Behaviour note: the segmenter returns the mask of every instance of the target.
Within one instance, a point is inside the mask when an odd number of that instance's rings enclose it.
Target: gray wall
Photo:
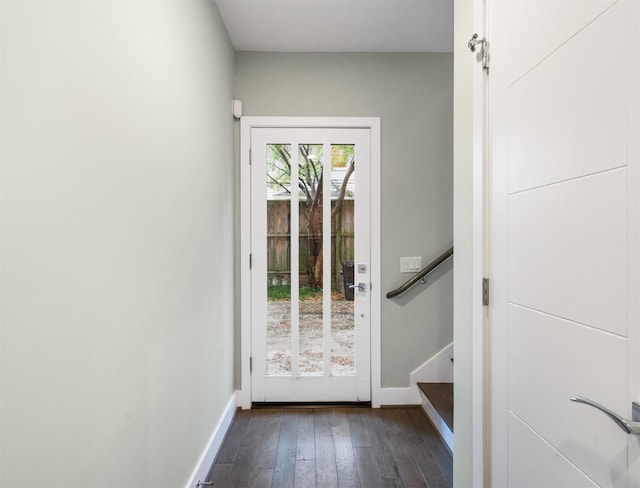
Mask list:
[[[2,305],[0,347],[1,384],[0,485],[7,487],[178,487],[186,484],[233,391],[233,203],[233,122],[230,113],[234,54],[212,1],[81,1],[35,0],[27,2],[2,1],[1,224]]]
[[[361,53],[336,54],[264,53],[238,52],[236,58],[234,98],[242,99],[244,116],[381,116],[382,182],[381,196],[382,214],[382,285],[384,294],[411,276],[399,273],[399,256],[422,256],[424,265],[451,246],[453,229],[452,123],[453,111],[453,56],[449,54],[383,54]],[[452,264],[448,262],[428,286],[419,286],[401,299],[392,300],[382,299],[382,387],[400,387],[409,385],[409,373],[452,341]],[[239,378],[239,363],[236,362],[236,377]]]

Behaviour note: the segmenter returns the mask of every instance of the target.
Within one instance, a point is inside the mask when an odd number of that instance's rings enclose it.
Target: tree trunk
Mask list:
[[[309,271],[311,282],[311,286],[318,287],[323,287],[323,214],[322,210],[324,204],[323,199],[322,178],[321,176],[315,196],[312,201],[308,213],[308,227],[309,235],[308,239],[309,251]],[[336,216],[342,209],[348,182],[355,169],[355,158],[351,163],[346,173],[342,183],[340,192],[335,206],[331,212],[331,216],[332,228]],[[331,205],[330,200],[327,204]]]
[[[322,287],[323,283],[322,264],[323,223],[323,199],[322,178],[315,193],[315,198],[312,200],[308,215],[308,237],[309,267],[308,271],[310,275],[311,282],[311,286],[318,287]]]

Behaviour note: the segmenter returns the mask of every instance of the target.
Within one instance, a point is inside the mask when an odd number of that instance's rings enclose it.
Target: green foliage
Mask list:
[[[267,288],[267,297],[269,301],[276,301],[289,300],[291,297],[291,289],[289,285],[269,285]],[[302,286],[299,291],[300,300],[309,300],[320,299],[322,296],[322,287]]]
[[[351,161],[355,156],[355,147],[352,143],[347,145],[332,145],[331,151],[331,155],[332,165],[337,168],[347,168]]]
[[[298,177],[298,185],[300,192],[300,198],[313,201],[319,192],[319,187],[322,183],[323,170],[322,165],[322,159],[323,145],[305,144],[299,146]],[[291,146],[284,144],[269,144],[268,148],[267,161],[267,171],[268,185],[274,190],[279,190],[286,194],[290,194],[291,178],[291,165],[295,163],[295,159],[291,153]],[[351,144],[346,145],[331,145],[331,163],[334,168],[348,168],[355,156],[355,147]],[[343,184],[342,181],[331,181],[332,189],[338,194]],[[347,192],[347,197],[353,197],[352,192]]]

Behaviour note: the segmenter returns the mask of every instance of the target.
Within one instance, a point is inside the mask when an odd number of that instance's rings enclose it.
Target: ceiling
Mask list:
[[[237,51],[355,52],[453,52],[453,0],[215,0],[232,42]]]

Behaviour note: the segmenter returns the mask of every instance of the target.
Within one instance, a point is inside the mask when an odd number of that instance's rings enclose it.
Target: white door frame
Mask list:
[[[487,240],[489,236],[487,174],[487,101],[488,85],[487,74],[482,67],[482,50],[478,44],[475,54],[470,52],[467,43],[476,32],[481,40],[487,36],[486,14],[487,0],[455,0],[454,5],[454,268],[454,340],[456,355],[454,374],[456,429],[454,433],[454,478],[460,486],[488,486],[490,456],[489,419],[489,395],[490,391],[488,359],[488,309],[482,305],[482,278],[486,276],[489,261]]]
[[[380,119],[375,117],[261,117],[241,117],[240,152],[240,160],[241,196],[240,200],[241,240],[240,278],[241,308],[241,384],[237,403],[243,409],[250,409],[252,404],[250,363],[251,351],[251,277],[249,265],[249,256],[251,252],[251,203],[249,154],[251,145],[251,129],[256,128],[352,128],[370,129],[371,137],[371,158],[370,162],[371,180],[371,266],[370,280],[372,284],[371,295],[371,396],[373,407],[380,407],[381,385],[381,374],[380,319],[381,315],[380,232]]]

